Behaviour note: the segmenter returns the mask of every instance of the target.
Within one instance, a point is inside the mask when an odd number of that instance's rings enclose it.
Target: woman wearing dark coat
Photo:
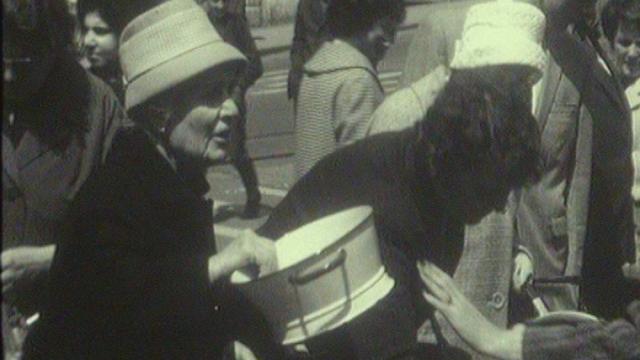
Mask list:
[[[191,0],[171,0],[153,8],[133,19],[123,31],[120,52],[121,65],[128,83],[125,98],[126,108],[136,124],[118,131],[104,163],[87,181],[73,202],[65,226],[65,237],[57,249],[50,273],[51,296],[38,324],[28,336],[26,359],[155,359],[159,358],[216,359],[240,327],[261,327],[250,314],[242,316],[236,308],[243,306],[219,279],[239,268],[251,265],[264,271],[275,268],[275,251],[272,242],[241,237],[217,253],[215,247],[212,217],[212,203],[203,197],[209,191],[205,175],[208,166],[226,157],[229,130],[238,110],[225,105],[226,89],[234,80],[229,75],[242,69],[246,61],[239,51],[221,41],[202,10]],[[243,342],[258,348],[251,338]]]

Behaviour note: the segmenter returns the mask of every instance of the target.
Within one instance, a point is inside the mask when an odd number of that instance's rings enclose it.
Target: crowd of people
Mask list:
[[[215,227],[206,169],[228,162],[235,166],[246,189],[245,218],[259,217],[261,197],[255,167],[246,149],[247,91],[263,73],[263,65],[240,0],[77,0],[72,15],[66,0],[3,0],[3,179],[2,316],[4,357],[31,359],[485,359],[640,359],[640,0],[462,0],[429,5],[428,14],[413,33],[399,91],[385,95],[376,71],[406,17],[406,4],[396,0],[298,0],[287,92],[294,108],[296,182],[259,228],[245,231],[223,249],[215,248]],[[392,291],[364,313],[336,329],[308,339],[302,347],[284,346],[275,341],[265,317],[228,282],[230,274],[242,268],[259,277],[278,270],[274,240],[314,220],[359,205],[371,206],[384,269],[396,281]]]

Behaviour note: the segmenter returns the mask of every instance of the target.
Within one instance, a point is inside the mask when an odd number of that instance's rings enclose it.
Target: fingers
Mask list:
[[[448,313],[448,306],[451,305],[440,300],[436,297],[432,295],[425,291],[423,291],[422,294],[424,299],[437,310],[445,314]]]
[[[447,304],[451,304],[455,295],[455,294],[452,290],[454,287],[449,284],[450,277],[435,266],[425,261],[420,268],[420,274],[428,290],[441,302]]]
[[[424,272],[428,275],[430,275],[433,280],[439,287],[443,289],[448,293],[453,296],[457,296],[461,294],[457,287],[454,283],[452,278],[446,273],[438,267],[430,262],[425,260],[422,264]]]
[[[640,263],[637,262],[633,264],[625,263],[622,268],[624,276],[629,280],[640,281]]]

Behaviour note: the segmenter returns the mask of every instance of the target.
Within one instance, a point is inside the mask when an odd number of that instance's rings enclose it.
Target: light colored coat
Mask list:
[[[372,116],[370,122],[369,135],[390,131],[397,131],[412,126],[417,122],[425,118],[427,111],[433,103],[436,97],[448,80],[449,70],[442,65],[412,84],[395,92],[389,96],[385,98],[384,102],[378,107]]]
[[[367,57],[348,43],[340,40],[333,40],[325,43],[304,67],[304,74],[296,109],[296,154],[295,158],[296,174],[299,178],[311,169],[317,161],[341,147],[364,137],[368,129],[371,115],[383,99],[384,94],[375,69]]]

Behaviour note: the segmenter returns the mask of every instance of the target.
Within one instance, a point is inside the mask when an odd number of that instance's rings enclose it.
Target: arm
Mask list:
[[[305,42],[306,37],[305,32],[306,32],[304,20],[304,8],[305,0],[301,0],[298,4],[296,14],[294,30],[294,34],[290,51],[290,70],[288,76],[288,96],[290,99],[296,96],[302,76],[303,67],[305,62],[305,54],[304,54],[306,45]]]
[[[250,31],[249,26],[245,17],[238,15],[234,15],[234,31],[236,39],[236,44],[233,44],[248,58],[248,65],[243,73],[240,77],[238,82],[232,93],[232,97],[238,106],[244,105],[244,98],[246,91],[263,75],[263,67],[258,49]]]
[[[373,75],[365,71],[353,70],[358,71],[357,75],[348,80],[339,88],[335,98],[334,132],[338,146],[343,146],[365,137],[369,127],[371,116],[382,101],[383,97],[382,91],[379,84],[376,80]]]
[[[640,301],[633,302],[629,308],[630,317],[635,320],[635,325],[625,320],[618,320],[608,323],[589,321],[559,323],[517,325],[510,329],[501,329],[494,326],[465,298],[448,275],[430,263],[419,264],[420,275],[429,292],[424,293],[425,300],[443,314],[462,338],[473,348],[487,355],[501,359],[548,360],[576,358],[593,359],[633,358],[640,355],[640,333],[638,329],[640,322]]]
[[[2,280],[2,292],[6,300],[10,301],[17,282],[23,279],[28,279],[33,278],[40,274],[48,272],[51,265],[55,249],[55,244],[43,246],[23,246],[9,249],[2,252],[1,258],[2,272],[1,276]]]
[[[400,83],[402,87],[408,86],[432,71],[440,65],[448,66],[447,47],[447,38],[442,26],[438,25],[437,14],[433,13],[426,17],[414,34],[410,45]]]

